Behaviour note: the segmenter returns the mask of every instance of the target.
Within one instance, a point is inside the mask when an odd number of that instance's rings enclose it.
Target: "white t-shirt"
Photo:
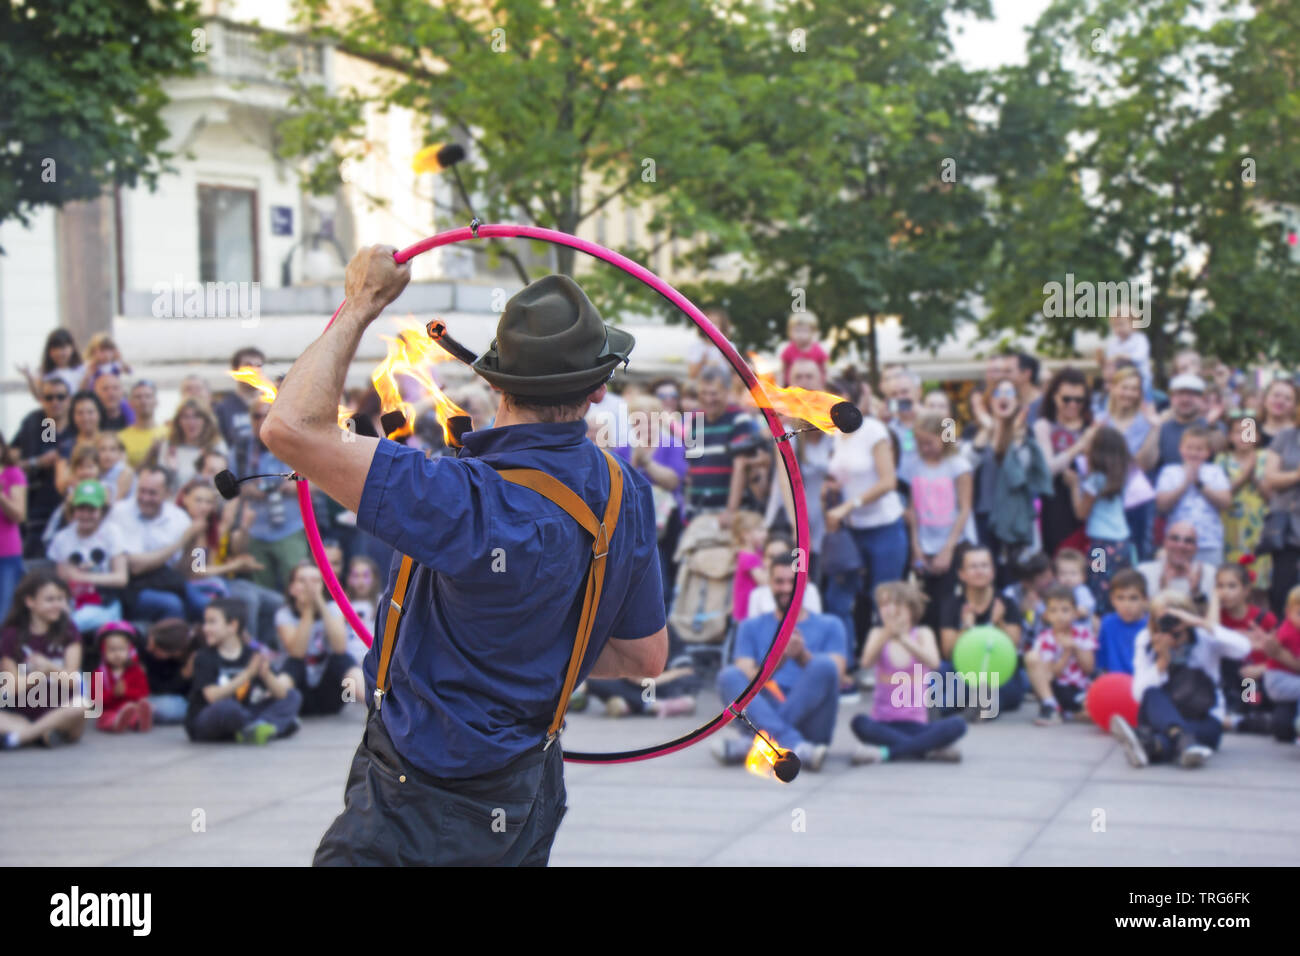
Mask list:
[[[889,432],[885,425],[873,418],[864,418],[859,430],[849,434],[836,433],[828,471],[840,484],[845,501],[852,501],[866,492],[879,481],[873,451],[878,443],[886,442],[886,450],[890,448]],[[890,491],[868,505],[854,508],[847,520],[848,526],[861,529],[890,525],[902,517],[903,508],[897,491]]]
[[[1143,332],[1134,329],[1127,338],[1122,340],[1112,332],[1104,341],[1105,353],[1107,358],[1119,357],[1128,359],[1134,363],[1140,373],[1145,387],[1150,381],[1151,376],[1150,361],[1150,347],[1149,340]]]
[[[120,531],[114,526],[103,520],[93,534],[87,537],[80,536],[75,525],[69,525],[55,534],[47,550],[47,556],[56,563],[68,561],[84,571],[99,573],[111,571],[111,562],[114,557],[127,551]]]
[[[753,589],[749,595],[747,618],[752,618],[776,612],[776,605],[770,587],[762,586]],[[801,607],[810,613],[822,613],[822,602],[820,593],[816,585],[809,581],[806,587]]]
[[[190,525],[192,521],[184,511],[172,502],[164,502],[157,515],[147,519],[141,514],[136,498],[132,497],[115,503],[110,510],[106,523],[114,525],[121,534],[128,553],[139,554],[153,551],[177,541]],[[168,559],[168,563],[174,562],[181,552],[177,551]]]
[[[1181,521],[1191,521],[1196,528],[1198,548],[1209,548],[1222,547],[1224,543],[1224,530],[1219,510],[1194,487],[1189,486],[1166,517],[1168,526]],[[1156,489],[1159,494],[1172,491],[1182,486],[1185,479],[1185,469],[1181,463],[1163,466],[1158,475]],[[1230,481],[1221,467],[1210,462],[1200,466],[1199,479],[1204,487],[1214,490],[1226,490],[1230,488]]]

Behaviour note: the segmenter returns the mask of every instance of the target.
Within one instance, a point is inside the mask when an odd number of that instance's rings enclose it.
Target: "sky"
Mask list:
[[[968,68],[983,69],[1024,62],[1024,29],[1032,24],[1049,5],[1050,0],[992,0],[994,20],[982,21],[967,17],[957,21],[964,29],[964,33],[954,35],[955,50],[958,58]]]

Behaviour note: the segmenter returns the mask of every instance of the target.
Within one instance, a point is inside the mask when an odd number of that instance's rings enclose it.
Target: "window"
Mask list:
[[[258,282],[256,216],[256,190],[200,185],[198,189],[199,208],[200,282]]]

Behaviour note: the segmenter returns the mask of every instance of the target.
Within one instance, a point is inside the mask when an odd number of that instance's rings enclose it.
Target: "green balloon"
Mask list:
[[[993,674],[998,675],[999,685],[1005,684],[1014,675],[1017,665],[1017,656],[1014,644],[1010,637],[992,624],[971,628],[960,636],[953,649],[953,662],[955,670],[960,673],[984,673],[991,682]]]

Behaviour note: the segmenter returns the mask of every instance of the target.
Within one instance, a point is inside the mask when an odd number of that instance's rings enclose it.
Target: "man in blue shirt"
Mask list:
[[[358,516],[356,525],[414,560],[391,653],[386,694],[378,694],[349,775],[343,812],[323,837],[316,864],[545,864],[565,807],[561,747],[546,732],[567,699],[562,693],[593,559],[593,538],[550,497],[506,479],[496,469],[539,469],[565,485],[594,515],[603,515],[612,494],[610,464],[586,436],[585,413],[634,344],[631,336],[604,323],[579,286],[566,276],[548,276],[533,282],[508,302],[491,348],[473,366],[480,375],[503,392],[493,428],[466,434],[459,455],[429,459],[419,450],[338,429],[336,411],[347,368],[364,330],[409,282],[409,266],[394,263],[392,248],[375,246],[358,252],[346,271],[347,301],[329,329],[305,351],[286,377],[260,436],[274,454]],[[622,501],[607,546],[603,590],[577,677],[656,677],[666,664],[667,638],[652,496],[647,481],[620,463]],[[400,557],[395,560],[375,632],[382,636],[395,599]],[[381,636],[363,664],[368,685],[380,684]]]
[[[845,674],[848,649],[844,626],[836,615],[810,613],[803,607],[782,661],[765,687],[745,709],[752,722],[783,749],[792,749],[807,769],[820,771],[835,727],[840,682]],[[748,618],[739,625],[731,664],[718,675],[718,690],[725,702],[735,700],[759,671],[759,663],[766,657],[793,597],[795,571],[782,561],[772,566],[770,584],[776,608],[774,613]],[[753,740],[729,737],[718,740],[713,752],[725,764],[743,763]],[[774,682],[778,691],[769,689]]]

